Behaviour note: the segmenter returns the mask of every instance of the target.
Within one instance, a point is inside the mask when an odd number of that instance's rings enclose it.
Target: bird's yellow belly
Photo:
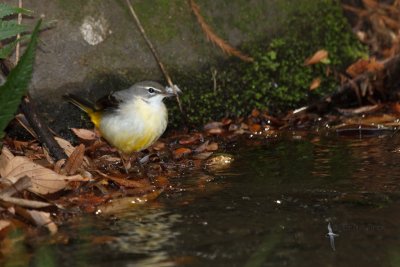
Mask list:
[[[152,108],[145,105],[139,105],[137,104],[133,107],[127,107],[126,110],[122,110],[117,114],[114,113],[111,117],[106,115],[102,116],[98,127],[103,137],[112,145],[121,151],[128,154],[134,152],[140,151],[145,149],[151,145],[162,135],[166,128],[167,124],[167,112],[165,107],[163,104],[161,108],[162,109],[152,110]]]
[[[130,153],[140,151],[145,149],[154,143],[160,136],[160,131],[156,131],[153,129],[149,129],[151,130],[144,131],[140,133],[126,132],[121,132],[109,138],[106,138],[111,144],[120,150],[125,153]]]

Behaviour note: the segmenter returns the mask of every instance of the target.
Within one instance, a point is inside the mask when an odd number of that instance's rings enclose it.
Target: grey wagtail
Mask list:
[[[123,153],[128,154],[146,149],[156,141],[163,133],[167,127],[168,113],[162,99],[175,95],[157,82],[149,81],[142,81],[135,84],[129,88],[124,90],[114,92],[101,98],[94,103],[71,94],[65,96],[72,103],[88,114],[91,120],[99,131],[104,139]]]

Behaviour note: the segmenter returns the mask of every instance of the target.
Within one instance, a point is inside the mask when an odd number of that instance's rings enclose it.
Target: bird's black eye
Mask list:
[[[155,92],[154,88],[151,88],[151,86],[148,90],[148,91],[150,94],[154,94]]]

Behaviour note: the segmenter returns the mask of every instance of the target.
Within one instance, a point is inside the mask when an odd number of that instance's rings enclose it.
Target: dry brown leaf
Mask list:
[[[57,233],[58,229],[57,225],[51,220],[50,213],[45,212],[41,211],[31,210],[26,210],[26,211],[30,216],[32,220],[37,226],[41,227],[43,226],[47,228],[51,234],[53,234]]]
[[[400,103],[398,102],[394,103],[391,107],[392,107],[392,111],[397,114],[400,114]]]
[[[173,156],[175,159],[179,159],[186,155],[190,154],[192,151],[192,150],[188,148],[182,147],[183,148],[179,148],[173,151]]]
[[[64,152],[66,153],[69,158],[73,152],[74,152],[75,148],[70,142],[64,139],[57,137],[55,137],[55,139],[59,145],[63,148]],[[89,165],[89,161],[87,157],[84,157],[83,161],[83,165],[84,167],[88,167]]]
[[[193,144],[197,142],[202,139],[203,139],[203,136],[200,134],[194,134],[186,138],[184,138],[179,140],[179,144],[184,145],[188,145]]]
[[[384,65],[376,60],[375,58],[372,58],[368,60],[362,59],[357,60],[356,62],[351,65],[346,69],[346,73],[350,75],[353,78],[367,71],[370,72],[376,72],[380,71],[384,69]]]
[[[378,8],[378,2],[374,0],[364,0],[362,1],[365,6],[371,9],[375,9]]]
[[[107,176],[108,179],[112,181],[121,186],[129,188],[141,188],[148,187],[151,185],[147,182],[149,181],[138,181],[130,179],[126,179],[117,177]]]
[[[261,129],[261,125],[259,124],[252,124],[250,127],[250,131],[254,133],[256,133],[260,131]]]
[[[65,164],[65,165],[64,169],[68,175],[71,175],[76,173],[77,171],[81,166],[83,162],[84,158],[85,149],[85,145],[83,144],[78,145],[73,152],[69,157]]]
[[[251,116],[256,118],[257,117],[260,115],[260,111],[257,109],[253,109],[251,113]]]
[[[204,131],[205,129],[206,131],[212,129],[218,129],[223,126],[223,123],[221,122],[217,122],[213,121],[215,122],[211,122],[207,123],[204,127]]]
[[[51,206],[52,204],[44,202],[26,199],[13,197],[9,197],[5,196],[6,197],[0,197],[0,201],[1,200],[5,202],[23,207],[29,208],[33,208],[37,209]]]
[[[166,146],[165,143],[158,141],[156,143],[152,145],[152,148],[157,151],[163,150]]]
[[[204,160],[210,157],[213,153],[214,152],[204,152],[197,154],[193,155],[192,159],[193,157],[193,159]]]
[[[0,231],[4,229],[10,225],[11,223],[10,221],[4,220],[0,220]]]
[[[209,143],[209,140],[206,141],[202,144],[197,147],[194,151],[198,153],[202,152],[206,150]]]
[[[97,139],[97,136],[95,132],[87,129],[79,128],[71,128],[71,129],[76,136],[83,140],[92,141]]]
[[[310,85],[309,90],[314,90],[318,88],[320,86],[321,82],[321,79],[322,78],[318,77],[316,78],[312,81]]]
[[[55,172],[36,163],[25,157],[17,156],[10,159],[10,154],[4,146],[0,157],[1,167],[0,171],[1,177],[0,182],[7,184],[14,183],[24,176],[31,178],[32,186],[28,189],[34,193],[43,194],[47,194],[56,192],[65,188],[69,181],[84,181],[83,177],[79,175],[71,176],[60,175]]]
[[[225,131],[221,128],[213,128],[215,129],[211,129],[207,131],[209,134],[213,134],[218,135],[223,133]]]
[[[316,53],[307,59],[305,60],[304,65],[307,66],[319,63],[323,60],[327,59],[328,57],[328,51],[327,51],[323,49],[316,52]]]
[[[368,106],[364,106],[356,108],[344,109],[340,109],[338,108],[337,110],[344,115],[356,115],[365,113],[374,112],[378,110],[378,109],[382,107],[381,105],[370,105]]]
[[[214,151],[218,150],[219,146],[218,143],[214,142],[212,143],[211,143],[208,145],[207,146],[206,150],[209,151]]]
[[[368,65],[367,66],[367,71],[372,72],[376,72],[380,71],[384,69],[384,65],[382,63],[378,62],[377,62],[375,58],[371,58],[369,61]]]

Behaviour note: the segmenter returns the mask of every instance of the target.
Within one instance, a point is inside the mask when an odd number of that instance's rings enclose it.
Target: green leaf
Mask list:
[[[32,11],[26,9],[10,6],[6,4],[2,3],[0,3],[0,19],[4,18],[5,17],[10,15],[19,13],[26,14],[30,14]]]
[[[3,59],[8,58],[13,51],[15,47],[18,42],[18,40],[14,40],[14,41],[8,44],[3,46],[0,50],[0,59]]]
[[[35,53],[37,45],[39,28],[40,28],[41,20],[39,20],[34,29],[31,40],[26,49],[24,53],[20,59],[17,65],[10,72],[4,85],[0,87],[0,138],[4,137],[4,130],[8,124],[12,119],[20,103],[21,99],[25,94],[27,90],[32,74],[34,61],[35,57]]]
[[[19,39],[17,39],[10,43],[5,45],[1,48],[0,49],[0,59],[4,59],[9,57],[14,50],[15,47],[18,42],[24,42],[30,39],[31,35],[29,34],[27,35],[21,36],[21,38]]]
[[[0,41],[14,36],[20,33],[27,31],[27,26],[23,25],[19,25],[17,22],[13,21],[0,21]]]

